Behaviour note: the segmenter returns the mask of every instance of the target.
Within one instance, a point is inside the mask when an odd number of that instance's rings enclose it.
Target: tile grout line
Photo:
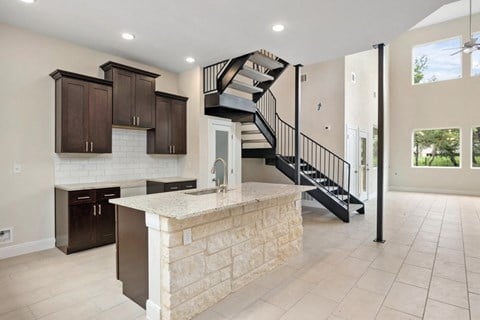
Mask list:
[[[433,200],[431,205],[430,205],[428,210],[426,214],[424,215],[423,220],[420,226],[420,227],[416,233],[415,237],[412,242],[406,256],[404,257],[401,265],[397,272],[393,283],[383,300],[381,306],[387,307],[384,304],[387,297],[390,293],[393,286],[397,279],[400,272],[405,264],[406,264],[405,261],[412,250],[413,249],[413,245],[415,242],[424,224],[427,217],[428,216],[433,205]],[[403,313],[411,315],[416,317],[416,315],[410,314],[406,312],[390,307],[387,308],[389,308]],[[423,201],[419,200],[417,205]],[[426,300],[425,303],[424,310],[425,312],[426,304]],[[433,266],[432,268],[431,275],[433,274]],[[376,317],[378,316],[378,312],[377,311]],[[438,248],[438,244],[437,242],[437,247],[435,248]],[[428,298],[428,292],[427,294],[427,300]],[[402,283],[404,282],[399,282]],[[421,288],[424,289],[426,288]]]
[[[464,259],[464,268],[466,284],[467,296],[468,312],[470,320],[472,318],[471,311],[470,297],[469,282],[468,270],[467,266],[466,251],[464,232],[463,210],[462,209],[460,205],[460,220],[462,236],[463,255]]]
[[[432,270],[429,283],[427,290],[427,294],[423,312],[422,317],[423,320],[425,317],[426,308],[430,294],[430,291],[436,263],[439,245],[440,245],[440,239],[443,228],[444,220],[445,218],[446,202],[443,210],[442,219],[442,220],[437,240],[437,244],[434,256],[434,262],[433,260]]]

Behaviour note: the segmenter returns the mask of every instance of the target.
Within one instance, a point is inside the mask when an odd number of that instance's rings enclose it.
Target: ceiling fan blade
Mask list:
[[[442,51],[456,50],[463,49],[463,47],[456,47],[452,48],[443,48]]]
[[[450,54],[450,56],[453,56],[458,54],[462,52],[463,52],[464,48],[463,48],[460,50]]]

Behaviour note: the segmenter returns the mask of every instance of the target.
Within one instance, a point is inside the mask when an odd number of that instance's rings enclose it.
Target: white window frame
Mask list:
[[[480,128],[480,125],[476,126],[474,126],[470,128],[470,168],[474,170],[480,170],[480,166],[476,167],[473,166],[473,131],[476,128]]]
[[[428,42],[414,45],[411,49],[411,67],[410,65],[411,71],[410,79],[411,77],[411,84],[414,86],[425,85],[437,83],[447,81],[451,81],[458,80],[463,78],[463,64],[464,62],[463,55],[461,55],[460,64],[460,77],[458,78],[454,78],[436,81],[423,83],[415,83],[414,80],[414,63],[415,59],[414,54],[414,50],[416,47],[425,46],[439,42],[446,41],[459,38],[460,40],[460,44],[463,45],[463,37],[462,35],[458,35],[449,38],[445,38]]]
[[[461,127],[451,126],[453,127],[444,127],[422,128],[417,128],[412,130],[411,137],[410,160],[410,164],[411,168],[416,169],[461,169],[462,167],[463,156],[462,151],[463,150],[462,139],[463,132]],[[416,131],[439,130],[447,130],[450,129],[459,129],[459,153],[460,157],[459,162],[459,167],[451,166],[415,166],[414,163],[414,152],[413,154],[414,146],[414,139]]]

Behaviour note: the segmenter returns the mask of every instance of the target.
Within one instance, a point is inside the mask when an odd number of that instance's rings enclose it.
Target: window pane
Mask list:
[[[480,76],[480,50],[476,50],[478,51],[474,51],[471,56],[472,62],[472,66],[471,75],[474,76]],[[473,37],[477,39],[476,41],[477,43],[480,42],[480,32],[476,33],[475,33]]]
[[[460,129],[456,128],[451,128],[449,129],[431,129],[414,131],[413,140],[413,166],[418,167],[459,167],[461,162],[460,155]]]
[[[480,127],[477,127],[472,130],[472,167],[480,167]]]
[[[413,48],[412,61],[412,68],[413,84],[419,84],[428,83],[446,80],[462,78],[462,54],[460,53],[452,56],[450,55],[462,47],[461,37],[451,39],[443,40],[427,44],[417,46]]]
[[[372,142],[373,143],[372,150],[372,166],[374,167],[378,167],[378,129],[377,127],[373,127]]]

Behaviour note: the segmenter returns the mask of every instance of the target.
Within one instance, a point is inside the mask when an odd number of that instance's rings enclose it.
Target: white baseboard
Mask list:
[[[17,256],[34,252],[50,249],[55,247],[55,238],[50,238],[48,239],[44,239],[36,241],[28,242],[4,247],[0,247],[0,260],[11,257]]]
[[[476,196],[480,196],[480,191],[474,192],[476,191],[460,190],[439,189],[431,188],[425,188],[411,187],[393,186],[389,186],[389,191],[411,192],[426,193],[440,194],[453,195]]]

